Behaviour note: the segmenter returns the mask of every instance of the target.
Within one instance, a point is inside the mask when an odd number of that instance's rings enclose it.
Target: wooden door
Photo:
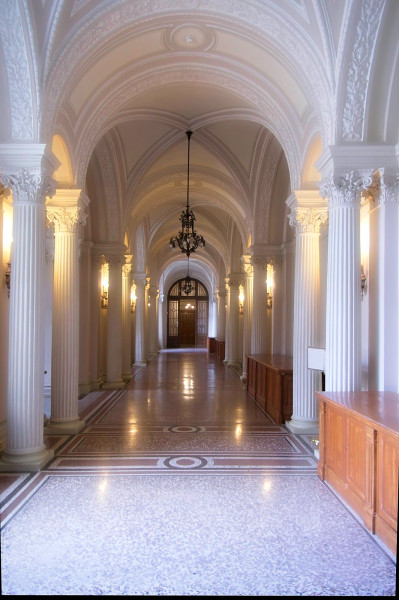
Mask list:
[[[180,324],[179,322],[180,329],[179,336],[180,340],[180,345],[189,346],[195,346],[195,312],[191,311],[180,311]]]

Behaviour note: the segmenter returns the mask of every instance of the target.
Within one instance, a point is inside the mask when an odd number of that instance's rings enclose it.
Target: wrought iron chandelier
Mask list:
[[[205,246],[205,241],[202,235],[197,234],[195,230],[195,216],[189,205],[189,176],[190,154],[190,139],[193,131],[186,131],[188,142],[187,176],[187,200],[186,209],[181,214],[180,219],[182,226],[178,234],[170,239],[170,247],[175,248],[177,244],[183,253],[185,253],[188,257],[199,247]]]
[[[187,259],[188,263],[188,272],[182,283],[182,291],[187,295],[191,294],[191,293],[194,288],[194,284],[189,274],[189,254]]]

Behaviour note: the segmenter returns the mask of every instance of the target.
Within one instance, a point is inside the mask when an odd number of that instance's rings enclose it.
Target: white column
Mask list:
[[[158,301],[158,346],[160,349],[164,349],[163,332],[164,314],[163,310],[164,294],[159,294]]]
[[[367,293],[369,297],[369,389],[391,391],[399,393],[399,316],[398,312],[399,300],[399,179],[398,173],[388,173],[382,169],[380,185],[377,185],[377,193],[374,198],[374,207],[370,212],[370,224],[369,277],[367,283]]]
[[[87,241],[81,241],[79,249],[80,261],[79,286],[80,292],[79,329],[79,396],[88,394],[91,390],[90,382],[91,378],[90,373],[90,356],[91,334],[90,326],[91,306],[91,285],[92,281],[91,274],[91,249],[93,246],[93,242]]]
[[[134,364],[137,366],[145,366],[147,363],[145,356],[145,297],[146,277],[145,273],[135,273],[133,276],[136,287],[136,293],[137,299],[136,299],[135,322],[135,360]]]
[[[157,312],[159,293],[159,289],[154,285],[150,285],[148,292],[148,302],[150,305],[148,308],[148,324],[149,352],[150,356],[158,354],[158,325]]]
[[[79,199],[81,190],[73,189],[71,190],[58,190],[55,196],[47,206],[47,217],[48,223],[54,225],[54,235],[55,239],[52,317],[52,350],[51,373],[51,418],[46,430],[65,433],[74,433],[78,431],[84,426],[84,421],[79,420],[78,407],[79,353],[79,282],[78,259],[78,236],[79,226],[85,223],[84,204]]]
[[[101,278],[102,252],[95,247],[91,252],[91,275],[90,296],[89,300],[90,304],[90,323],[89,327],[90,331],[90,390],[95,390],[99,388],[102,383],[101,365],[102,349],[101,323],[102,319],[101,298]]]
[[[230,298],[229,315],[227,324],[228,330],[228,349],[227,364],[236,367],[241,367],[242,365],[240,361],[239,334],[239,288],[244,282],[243,274],[229,274],[228,279],[228,285]]]
[[[7,413],[7,437],[6,450],[1,457],[0,470],[31,471],[38,471],[52,458],[53,452],[46,449],[43,439],[44,386],[44,304],[43,300],[45,257],[45,209],[44,202],[46,195],[53,192],[50,180],[44,177],[40,166],[43,150],[41,145],[31,162],[36,165],[18,169],[9,173],[2,172],[1,180],[4,186],[13,189],[13,242],[11,260],[11,278],[10,301]]]
[[[298,191],[286,202],[291,209],[289,217],[290,225],[295,228],[296,234],[294,301],[293,377],[293,410],[292,419],[285,425],[294,433],[318,433],[318,404],[315,397],[315,391],[321,389],[321,373],[308,368],[308,347],[318,347],[319,285],[320,281],[319,260],[319,248],[320,226],[327,221],[328,213],[326,203],[323,204],[318,192],[306,192]]]
[[[131,259],[131,255],[126,255],[126,260],[128,261],[122,268],[123,275],[122,276],[122,348],[123,352],[122,369],[122,377],[124,381],[128,381],[132,378],[131,367],[131,322],[132,318],[131,309]]]
[[[326,327],[326,352],[325,359],[326,391],[355,391],[360,389],[360,365],[361,361],[360,344],[361,337],[360,322],[360,305],[361,299],[360,290],[360,198],[362,190],[372,179],[362,177],[352,171],[343,176],[324,180],[321,186],[321,194],[329,200],[329,225],[328,248]]]
[[[245,273],[244,298],[244,308],[243,339],[243,347],[242,370],[241,380],[246,383],[247,377],[247,355],[251,353],[251,328],[253,304],[253,266],[250,261],[250,255],[243,255],[241,258],[243,265],[243,269]]]
[[[226,302],[225,307],[225,351],[224,364],[227,364],[229,361],[229,348],[230,350],[229,342],[230,324],[229,326],[230,320],[230,298],[231,300],[230,289],[227,283],[229,278],[225,278]]]
[[[122,269],[125,259],[123,255],[119,254],[112,254],[108,252],[105,256],[106,261],[109,266],[109,279],[108,298],[107,321],[106,354],[106,380],[103,386],[104,389],[124,388],[125,384],[122,375],[122,280]]]
[[[253,302],[252,313],[251,336],[251,354],[266,354],[268,349],[267,338],[267,313],[266,290],[266,280],[267,258],[265,255],[257,253],[255,247],[250,247],[249,250],[251,254],[251,262],[253,266]]]
[[[225,341],[226,314],[226,291],[223,289],[218,289],[217,292],[217,333],[216,337],[218,341]]]

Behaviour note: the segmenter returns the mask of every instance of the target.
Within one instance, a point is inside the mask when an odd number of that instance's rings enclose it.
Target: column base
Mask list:
[[[73,434],[77,433],[83,429],[86,423],[82,420],[78,419],[71,421],[51,421],[51,417],[50,420],[46,424],[44,428],[44,433],[47,434],[57,433],[58,434]]]
[[[125,381],[121,380],[117,381],[105,381],[103,385],[102,384],[102,389],[121,389],[125,387],[126,383]]]
[[[137,361],[135,362],[134,362],[133,366],[147,366],[147,361]]]
[[[245,374],[247,373],[243,374],[240,376],[240,380],[244,383],[248,382],[247,381],[247,374]]]
[[[79,384],[78,389],[78,393],[79,397],[85,396],[85,395],[89,394],[92,390],[91,386],[89,383],[85,383],[83,384]]]
[[[306,420],[300,421],[302,420],[291,419],[291,421],[285,422],[285,427],[290,431],[295,434],[319,434],[319,422],[312,420],[304,421]]]
[[[0,472],[38,472],[54,457],[54,451],[46,449],[37,452],[22,454],[8,454],[6,451],[0,458]]]
[[[130,372],[128,373],[126,373],[122,374],[122,378],[124,382],[127,382],[131,380],[133,376],[132,375]]]

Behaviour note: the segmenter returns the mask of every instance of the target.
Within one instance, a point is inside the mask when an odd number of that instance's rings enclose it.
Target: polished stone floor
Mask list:
[[[273,424],[248,396],[238,375],[205,350],[162,351],[144,368],[138,368],[125,390],[97,391],[80,400],[80,414],[87,424],[78,435],[45,435],[46,444],[55,450],[54,459],[39,473],[0,473],[1,531],[1,578],[3,595],[68,595],[275,596],[396,596],[396,558],[367,531],[347,507],[317,475],[317,459],[307,436],[292,435],[284,426]]]

